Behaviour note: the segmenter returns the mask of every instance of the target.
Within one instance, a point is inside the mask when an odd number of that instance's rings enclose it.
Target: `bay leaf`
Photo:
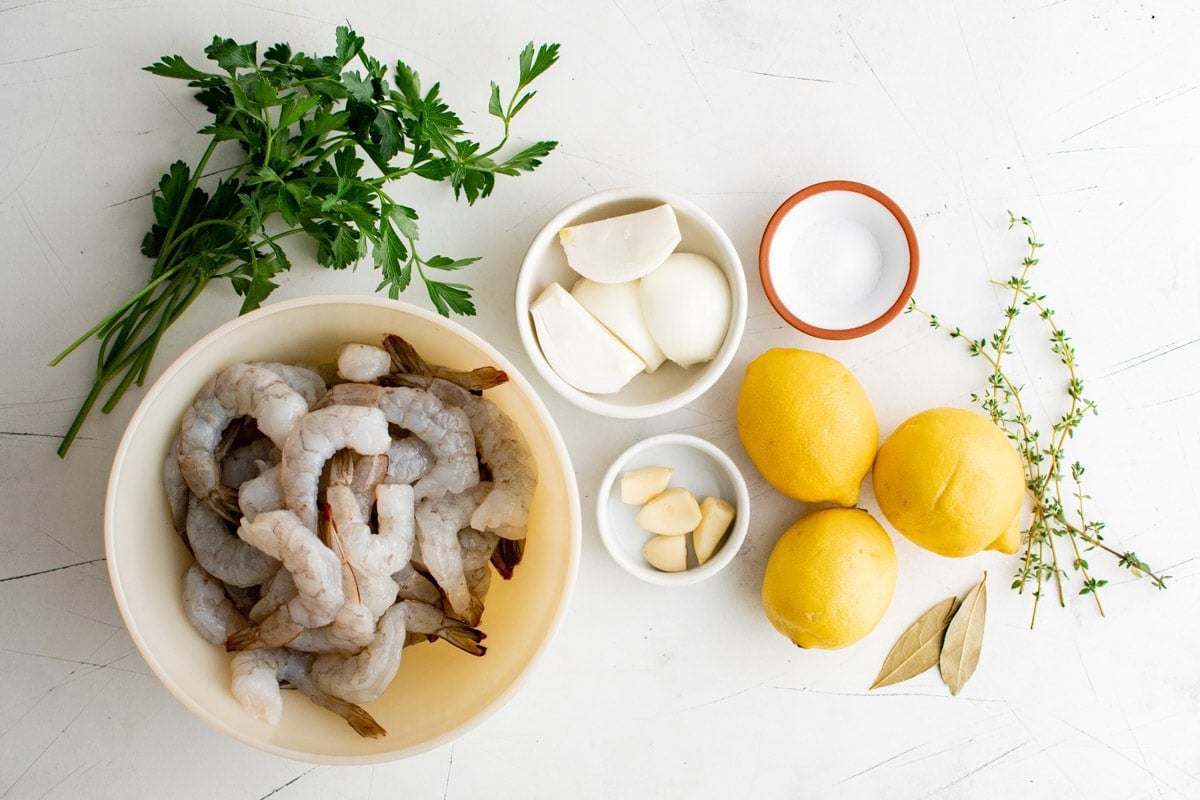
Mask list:
[[[938,664],[945,632],[958,604],[957,597],[950,597],[931,608],[923,614],[900,636],[887,655],[875,680],[870,689],[895,684],[909,679]]]
[[[981,653],[986,611],[986,571],[981,581],[965,597],[947,627],[939,661],[940,670],[943,681],[949,688],[952,695],[957,695],[976,669]]]

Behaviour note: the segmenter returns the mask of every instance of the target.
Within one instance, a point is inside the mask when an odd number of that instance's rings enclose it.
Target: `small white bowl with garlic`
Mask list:
[[[749,524],[750,504],[745,479],[728,455],[708,441],[686,434],[668,433],[641,440],[617,457],[601,482],[596,496],[597,520],[601,540],[613,559],[633,576],[650,583],[669,586],[690,585],[712,576],[730,564],[745,541]]]
[[[747,289],[742,263],[727,235],[706,212],[681,197],[649,188],[605,190],[576,201],[553,217],[534,238],[525,255],[516,284],[516,316],[520,337],[537,371],[559,394],[583,409],[614,418],[646,418],[672,411],[689,403],[711,387],[730,364],[742,336],[747,312]]]

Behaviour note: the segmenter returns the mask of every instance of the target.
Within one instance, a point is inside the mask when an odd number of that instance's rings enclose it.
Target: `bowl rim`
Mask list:
[[[293,760],[324,765],[349,766],[386,763],[414,756],[447,744],[480,725],[502,708],[530,678],[563,625],[577,579],[582,541],[582,511],[575,471],[558,426],[537,392],[504,355],[477,334],[453,320],[409,303],[375,296],[347,294],[321,294],[280,301],[228,320],[185,349],[150,386],[127,424],[113,457],[106,489],[103,524],[106,561],[111,588],[125,627],[146,664],[177,701],[215,730],[257,750]],[[449,327],[507,371],[510,379],[521,387],[540,422],[546,427],[568,488],[567,507],[571,522],[569,554],[563,590],[545,636],[537,644],[525,668],[494,700],[466,721],[438,736],[403,749],[359,755],[334,756],[293,749],[255,738],[229,726],[190,697],[166,671],[147,646],[122,589],[124,582],[115,553],[114,515],[121,467],[129,456],[135,431],[170,381],[214,341],[261,318],[286,313],[298,308],[349,303],[371,305],[407,313],[425,321]]]
[[[607,470],[597,491],[596,507],[597,525],[602,542],[609,554],[626,572],[648,583],[666,586],[683,586],[698,583],[722,571],[736,556],[747,536],[750,518],[750,498],[744,476],[728,454],[711,442],[690,434],[678,433],[664,433],[642,440],[627,448],[615,458]],[[629,558],[617,544],[613,522],[609,514],[610,495],[621,471],[635,456],[661,445],[681,445],[698,450],[713,459],[725,471],[734,487],[735,521],[718,552],[704,564],[676,573],[662,572],[647,564]]]
[[[530,242],[521,261],[516,282],[514,303],[518,332],[527,356],[540,376],[561,396],[580,408],[609,418],[638,419],[653,417],[676,410],[698,398],[718,381],[732,362],[741,341],[748,313],[748,291],[743,263],[728,234],[710,215],[694,203],[675,193],[644,187],[616,187],[588,194],[572,202],[548,220]],[[730,271],[722,270],[730,279],[732,305],[729,329],[716,356],[702,367],[704,374],[696,382],[674,395],[657,401],[635,405],[620,405],[608,402],[602,396],[585,393],[566,383],[547,362],[536,339],[530,320],[529,302],[526,298],[533,280],[532,259],[535,251],[543,251],[551,245],[559,230],[583,213],[599,205],[623,200],[643,200],[669,204],[695,218],[712,234],[731,266]]]
[[[891,198],[872,186],[849,180],[828,180],[811,185],[793,194],[780,205],[769,220],[762,236],[759,252],[759,272],[762,285],[768,300],[776,312],[794,328],[815,337],[830,340],[846,340],[861,337],[877,331],[899,315],[913,294],[919,273],[919,247],[914,230],[907,216]],[[801,202],[816,195],[832,191],[844,191],[863,195],[882,205],[895,219],[902,229],[908,246],[909,258],[908,272],[904,286],[892,305],[876,318],[860,325],[849,328],[826,328],[808,323],[796,316],[778,295],[770,275],[770,252],[776,232],[785,217]]]

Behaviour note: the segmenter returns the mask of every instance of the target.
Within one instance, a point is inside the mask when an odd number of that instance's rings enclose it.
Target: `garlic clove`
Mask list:
[[[693,544],[699,564],[704,564],[713,554],[729,528],[734,516],[734,508],[722,498],[708,497],[700,504],[701,520],[693,532]]]
[[[681,487],[674,487],[668,489],[649,500],[638,513],[635,518],[635,522],[644,529],[660,535],[680,535],[692,532],[701,521],[700,507],[695,498],[688,490]]]
[[[645,544],[642,551],[645,558],[652,566],[661,571],[668,572],[681,572],[687,569],[687,545],[685,536],[671,535],[656,535]]]
[[[620,484],[621,500],[625,503],[633,505],[643,505],[661,493],[667,488],[674,471],[671,467],[646,467],[624,473],[621,478]]]

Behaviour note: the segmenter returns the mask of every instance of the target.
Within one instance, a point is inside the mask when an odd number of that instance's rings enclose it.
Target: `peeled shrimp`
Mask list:
[[[185,534],[189,495],[189,489],[179,466],[179,455],[180,437],[177,436],[171,444],[163,464],[162,478],[173,526],[178,533]]]
[[[291,573],[282,564],[272,577],[262,584],[260,596],[247,615],[252,622],[260,622],[274,612],[296,595],[297,591]]]
[[[186,615],[193,626],[205,640],[214,645],[223,645],[229,635],[249,625],[246,618],[238,611],[231,599],[227,596],[223,584],[194,563],[184,575],[183,601]]]
[[[341,450],[331,458],[329,484],[348,487],[357,501],[362,521],[367,521],[375,504],[375,489],[386,479],[390,457],[385,454],[362,456],[350,450]]]
[[[280,721],[282,710],[282,698],[279,683],[283,681],[295,687],[316,704],[341,716],[357,733],[366,738],[379,738],[387,733],[362,707],[320,691],[311,678],[313,656],[280,648],[272,648],[238,653],[232,660],[232,692],[245,709],[258,719],[273,725]]]
[[[386,416],[377,408],[349,405],[332,405],[308,413],[300,421],[283,445],[280,478],[288,508],[294,510],[309,531],[316,529],[318,484],[324,463],[338,450],[348,448],[367,455],[376,455],[386,452],[390,444]]]
[[[339,376],[349,381],[362,382],[369,382],[389,372],[391,365],[391,357],[385,350],[371,345],[356,343],[346,343],[339,348],[337,359],[337,369]]]
[[[275,464],[262,472],[257,476],[241,484],[238,494],[238,506],[245,519],[253,520],[261,513],[285,508],[283,487],[280,478],[281,468],[279,464]]]
[[[275,362],[251,362],[252,366],[260,367],[274,373],[304,398],[307,404],[311,407],[326,390],[326,384],[323,378],[312,368],[302,365],[287,364]]]
[[[210,574],[226,584],[241,587],[255,586],[270,578],[279,567],[279,561],[271,555],[240,539],[230,529],[225,519],[208,504],[193,496],[189,503],[186,526],[188,540],[197,563]]]
[[[363,650],[353,656],[345,657],[334,654],[319,655],[314,662],[311,674],[317,687],[327,693],[355,703],[373,702],[384,692],[394,677],[399,667],[406,634],[407,606],[402,602],[391,607],[379,620],[375,637]]]
[[[447,495],[441,498],[426,498],[417,505],[416,513],[417,535],[426,569],[442,589],[454,613],[461,619],[473,625],[479,622],[484,607],[471,594],[464,573],[462,554],[457,532],[467,525],[480,497],[488,491],[487,484],[481,484],[473,491]]]
[[[394,439],[388,451],[388,464],[385,482],[397,484],[413,484],[425,476],[433,467],[436,460],[428,445],[416,436],[407,436],[400,439]]]
[[[306,628],[317,628],[332,622],[345,600],[340,561],[295,514],[287,510],[264,512],[252,522],[244,520],[239,528],[239,537],[278,559],[292,575],[297,594],[254,627],[244,629],[229,637],[225,645],[228,650],[253,649],[287,644]]]
[[[326,492],[334,528],[346,555],[346,559],[357,580],[357,587],[362,603],[372,610],[376,620],[395,602],[398,586],[390,577],[390,573],[409,561],[412,539],[411,528],[406,542],[402,530],[392,530],[393,524],[382,525],[386,514],[392,513],[390,509],[381,512],[381,531],[379,535],[373,534],[365,516],[359,513],[359,507],[349,486],[331,484]],[[407,490],[411,509],[411,487],[394,487]]]
[[[431,605],[438,605],[442,599],[441,593],[436,584],[421,573],[410,563],[401,570],[392,574],[392,580],[398,584],[398,597],[403,600],[415,600]]]
[[[222,484],[235,489],[257,476],[264,470],[279,460],[279,450],[269,438],[261,438],[231,451],[227,457],[221,461]]]
[[[414,485],[418,498],[438,497],[449,492],[462,492],[479,482],[478,464],[469,420],[461,409],[448,405],[428,392],[410,387],[384,387],[368,384],[345,383],[332,387],[318,405],[340,404],[372,407],[382,410],[388,422],[408,430],[428,444],[435,457],[434,468]]]
[[[495,549],[499,538],[495,533],[478,531],[472,528],[464,528],[457,533],[465,571],[475,570],[488,564]]]
[[[493,483],[492,491],[472,516],[471,526],[479,530],[491,530],[508,539],[524,538],[530,505],[537,482],[536,462],[517,426],[502,410],[486,397],[476,395],[447,380],[420,376],[398,376],[399,380],[423,387],[449,405],[460,408],[465,412],[477,444],[480,460],[490,467]]]
[[[371,643],[357,654],[347,657],[330,654],[319,655],[313,664],[312,676],[317,686],[327,693],[355,703],[372,702],[382,695],[398,671],[408,631],[439,636],[470,652],[480,655],[486,650],[477,643],[483,634],[445,616],[439,609],[410,601],[402,601],[390,608],[379,621],[375,637]]]
[[[250,415],[257,421],[259,429],[278,445],[308,410],[308,402],[271,370],[244,364],[235,364],[224,369],[206,384],[184,414],[179,455],[180,469],[191,491],[202,500],[212,503],[223,513],[232,505],[232,493],[220,483],[220,468],[216,452],[222,433],[233,419]]]

